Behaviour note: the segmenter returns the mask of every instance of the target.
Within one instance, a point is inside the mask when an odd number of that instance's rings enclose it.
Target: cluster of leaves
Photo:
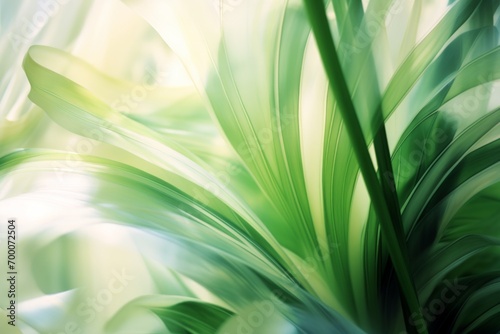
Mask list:
[[[98,185],[89,202],[102,219],[150,232],[171,244],[175,260],[158,250],[139,245],[160,293],[154,296],[143,296],[130,302],[107,323],[111,332],[142,309],[152,310],[172,333],[363,333],[398,333],[404,330],[414,333],[495,333],[500,323],[500,229],[496,228],[500,219],[500,105],[496,83],[500,77],[498,0],[457,0],[446,4],[381,0],[322,1],[306,0],[240,1],[225,12],[222,0],[217,17],[207,18],[207,1],[173,1],[170,5],[155,0],[125,1],[179,58],[193,82],[191,86],[162,85],[148,95],[140,112],[118,110],[112,102],[122,93],[133,91],[137,84],[111,76],[67,52],[45,46],[30,47],[23,65],[31,87],[28,98],[68,131],[111,145],[107,156],[81,155],[77,173],[87,175]],[[46,148],[17,150],[0,158],[2,179],[19,170],[46,170],[47,162],[64,161],[68,154]],[[423,22],[428,8],[440,8],[443,15],[433,25]],[[158,270],[158,263],[170,270]]]

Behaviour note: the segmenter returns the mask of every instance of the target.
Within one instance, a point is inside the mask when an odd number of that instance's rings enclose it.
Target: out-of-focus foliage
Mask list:
[[[403,331],[439,333],[496,333],[500,328],[500,214],[500,197],[499,2],[495,0],[418,1],[360,0],[327,2],[317,13],[326,16],[342,72],[328,72],[328,57],[321,59],[321,30],[310,31],[316,19],[300,0],[133,0],[85,1],[81,0],[1,1],[0,124],[0,220],[15,216],[19,225],[19,329],[24,333],[230,333],[399,333]],[[385,212],[393,224],[397,244],[382,236],[380,212]],[[352,105],[350,116],[362,130],[355,137],[345,123],[345,104]],[[424,318],[402,307],[414,291]],[[378,178],[368,179],[360,164],[378,172]],[[336,79],[346,84],[346,92],[337,91]],[[409,285],[401,282],[399,273],[406,273]],[[403,265],[391,260],[400,255]]]

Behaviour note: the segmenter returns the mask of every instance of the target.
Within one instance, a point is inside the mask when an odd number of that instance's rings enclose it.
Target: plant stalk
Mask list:
[[[404,234],[402,239],[398,232],[402,232],[402,226],[397,226],[398,222],[391,213],[386,202],[386,197],[379,181],[365,142],[364,136],[342,71],[325,11],[323,0],[304,0],[305,6],[312,29],[329,82],[337,103],[356,156],[366,186],[376,213],[379,219],[382,233],[398,279],[401,287],[401,296],[403,307],[411,311],[412,319],[405,318],[405,324],[408,332],[412,333],[416,332],[415,323],[425,323],[421,310],[415,286],[409,268],[409,259]],[[427,333],[426,329],[420,329],[419,333]]]

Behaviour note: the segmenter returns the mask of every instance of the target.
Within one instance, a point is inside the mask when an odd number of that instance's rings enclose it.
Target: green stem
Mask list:
[[[380,124],[379,129],[375,131],[374,144],[378,168],[379,176],[384,197],[391,215],[392,223],[396,233],[401,240],[406,240],[403,225],[399,200],[397,194],[396,185],[394,177],[390,152],[388,145],[386,131],[384,121],[375,124]],[[409,321],[412,317],[412,311],[403,298],[404,287],[398,282],[401,299],[401,304],[406,327],[408,332],[413,333],[417,333],[415,327],[410,325]],[[390,259],[388,262],[387,266],[391,266],[394,270],[394,265]],[[379,107],[377,111],[377,116],[381,116],[382,112]],[[407,244],[403,245],[405,253],[407,254]],[[409,270],[409,262],[407,257],[407,266]]]
[[[304,0],[309,19],[329,82],[337,103],[356,156],[358,163],[375,211],[379,219],[383,236],[401,288],[401,296],[403,307],[411,311],[412,319],[404,318],[408,332],[415,332],[416,328],[410,323],[425,323],[421,311],[420,305],[414,283],[409,270],[409,260],[404,235],[401,237],[402,226],[397,226],[397,221],[393,219],[385,200],[386,196],[380,184],[367,148],[360,124],[344,77],[333,41],[323,2],[322,0]],[[420,333],[427,333],[427,330],[420,330]]]

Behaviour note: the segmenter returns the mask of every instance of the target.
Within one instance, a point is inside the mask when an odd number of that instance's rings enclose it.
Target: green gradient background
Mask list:
[[[364,333],[445,333],[498,333],[500,329],[500,97],[499,0],[418,1],[358,0],[332,2],[288,0],[28,0],[18,1],[0,0],[0,273],[5,272],[7,219],[17,219],[17,327],[6,326],[6,280],[0,279],[0,333],[123,333],[216,333],[227,334]],[[337,50],[328,50],[330,37],[321,17],[326,17]],[[341,71],[329,71],[337,53]],[[360,133],[353,132],[349,119],[359,124]]]

